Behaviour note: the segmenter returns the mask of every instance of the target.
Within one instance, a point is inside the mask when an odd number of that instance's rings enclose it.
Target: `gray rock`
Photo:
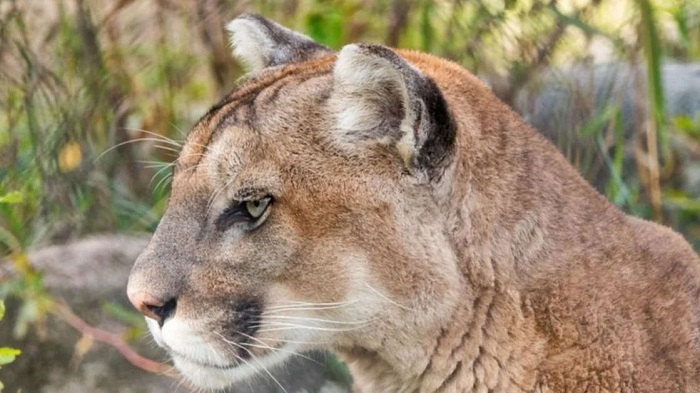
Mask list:
[[[645,110],[647,102],[646,93],[646,70],[642,67],[633,68],[623,62],[585,66],[579,66],[568,69],[551,69],[532,79],[517,95],[514,106],[528,121],[549,138],[556,143],[575,137],[583,124],[589,121],[610,105],[620,107],[625,135],[630,135],[639,130],[646,115]],[[697,93],[700,89],[700,64],[665,63],[662,67],[662,81],[665,99],[665,109],[669,117],[686,116],[694,119],[700,116],[700,97]]]

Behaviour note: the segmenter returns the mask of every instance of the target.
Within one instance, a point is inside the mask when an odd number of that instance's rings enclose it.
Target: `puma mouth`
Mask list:
[[[269,368],[281,363],[288,357],[278,351],[266,352],[262,354],[245,354],[248,356],[235,355],[235,360],[216,353],[205,350],[197,354],[201,355],[196,358],[190,355],[170,349],[169,352],[175,366],[184,377],[197,387],[207,389],[221,389],[236,383],[250,379],[261,373],[270,373]]]
[[[194,360],[190,357],[181,356],[175,353],[171,353],[174,364],[177,369],[193,386],[203,389],[211,389],[215,390],[225,388],[237,382],[251,378],[256,374],[256,370],[244,363],[233,363],[219,364],[197,361]]]
[[[227,364],[216,364],[207,362],[203,362],[195,360],[185,355],[172,351],[170,353],[174,361],[177,362],[179,361],[188,363],[192,365],[206,369],[231,370],[241,366],[242,362],[235,362]]]

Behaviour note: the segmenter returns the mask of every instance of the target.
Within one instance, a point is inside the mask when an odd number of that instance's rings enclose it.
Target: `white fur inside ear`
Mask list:
[[[268,48],[274,47],[274,44],[261,29],[257,22],[253,20],[245,18],[237,18],[227,24],[226,29],[230,34],[230,42],[233,49],[233,53],[235,57],[243,62],[248,67],[250,71],[255,72],[266,67],[268,60],[267,56]]]
[[[339,109],[337,116],[337,125],[341,130],[356,131],[367,130],[377,127],[383,120],[379,106],[390,100],[401,102],[405,105],[406,96],[404,83],[400,73],[389,61],[381,57],[366,53],[358,45],[347,45],[340,52],[334,68],[334,76],[337,108]]]
[[[287,28],[256,14],[243,14],[229,23],[226,28],[230,32],[234,55],[248,66],[251,71],[256,72],[267,67],[305,61],[322,56],[330,52],[328,48],[315,42],[311,38]]]
[[[378,139],[388,142],[398,143],[399,151],[405,161],[410,162],[414,144],[414,135],[413,126],[417,115],[411,109],[409,92],[402,73],[390,60],[354,44],[344,46],[340,52],[334,68],[334,85],[333,104],[338,129],[345,133],[372,130],[387,122],[387,117],[399,115],[404,117],[396,120],[400,122],[400,134]]]

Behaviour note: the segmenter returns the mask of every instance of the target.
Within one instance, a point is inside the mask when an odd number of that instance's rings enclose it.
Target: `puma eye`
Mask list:
[[[252,218],[257,219],[261,217],[267,208],[270,202],[271,198],[268,197],[260,200],[250,201],[245,202],[245,208],[247,212]]]
[[[215,221],[215,226],[218,230],[223,231],[227,229],[231,226],[237,223],[249,223],[249,229],[252,229],[257,226],[270,205],[272,201],[272,197],[266,197],[258,200],[242,201],[234,201],[231,206],[225,209]]]

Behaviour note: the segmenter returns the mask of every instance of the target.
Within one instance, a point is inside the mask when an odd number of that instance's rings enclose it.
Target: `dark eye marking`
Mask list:
[[[242,223],[255,224],[261,219],[262,219],[272,202],[272,197],[268,196],[260,199],[243,201],[233,201],[230,206],[225,209],[214,222],[216,229],[223,232],[236,223]]]

